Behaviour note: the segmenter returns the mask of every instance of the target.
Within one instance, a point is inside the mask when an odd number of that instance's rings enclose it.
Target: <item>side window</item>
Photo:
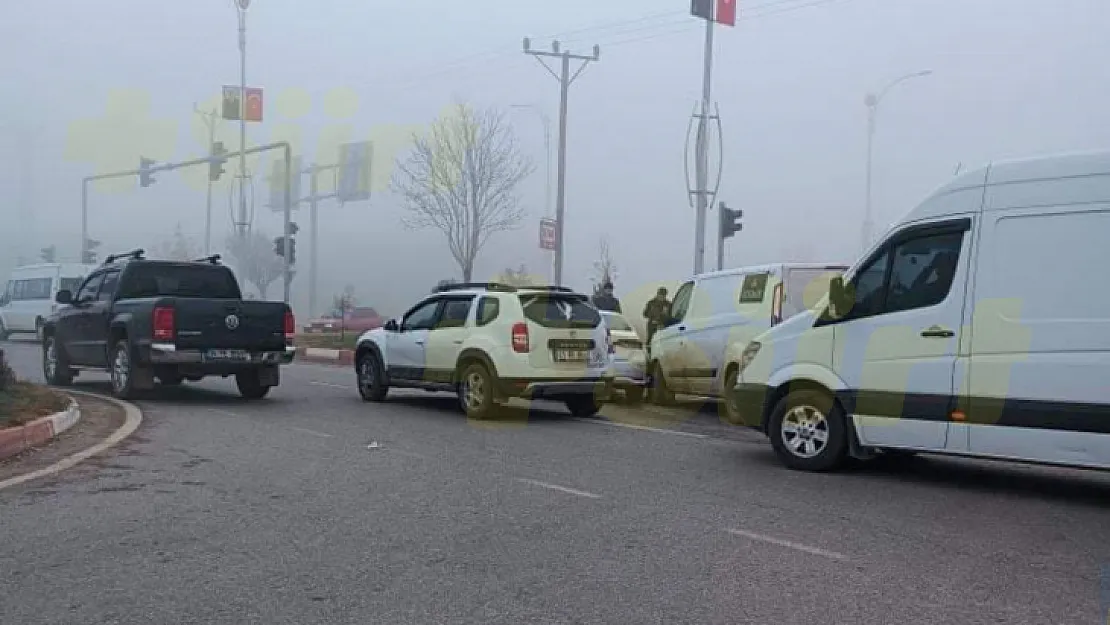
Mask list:
[[[471,305],[473,301],[473,297],[467,297],[463,298],[449,298],[445,300],[440,312],[438,321],[435,326],[437,329],[456,328],[465,326],[466,321],[469,316]]]
[[[495,320],[499,316],[500,302],[496,297],[486,297],[480,298],[476,315],[476,323],[479,327],[487,325]]]
[[[890,256],[889,251],[885,251],[879,256],[875,258],[865,267],[855,275],[852,285],[854,292],[854,303],[852,309],[847,314],[852,318],[859,318],[871,316],[878,314],[882,311],[886,279]]]
[[[12,300],[12,294],[13,286],[14,282],[8,281],[5,286],[4,290],[0,296],[0,305],[5,305]]]
[[[956,270],[963,237],[962,231],[920,237],[900,243],[895,249],[890,281],[884,312],[894,312],[927,307],[938,304],[946,299],[950,290]]]
[[[434,299],[417,306],[405,315],[404,319],[401,326],[401,331],[427,330],[432,328],[436,318],[441,300],[439,299]]]
[[[670,318],[677,321],[684,319],[689,307],[694,286],[694,282],[686,282],[678,290],[671,305]]]
[[[109,271],[104,274],[104,278],[99,290],[98,300],[102,301],[112,301],[114,295],[119,281],[120,271]]]
[[[22,280],[12,281],[11,292],[11,299],[14,301],[19,301],[23,300],[23,288],[26,281]]]
[[[103,273],[98,273],[90,276],[78,291],[74,299],[75,302],[90,301],[96,300],[98,290],[103,278]]]

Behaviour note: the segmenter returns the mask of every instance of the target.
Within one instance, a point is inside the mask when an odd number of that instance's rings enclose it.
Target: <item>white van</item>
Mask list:
[[[28,333],[40,335],[44,320],[56,309],[55,296],[60,289],[74,292],[86,275],[94,269],[96,265],[57,263],[49,263],[18,267],[13,271],[0,297],[0,341],[13,333]]]
[[[780,263],[724,270],[695,276],[680,286],[674,295],[667,325],[656,332],[650,343],[650,368],[653,400],[668,404],[676,393],[714,398],[734,384],[736,375],[726,380],[725,361],[728,344],[739,342],[741,348],[757,335],[806,309],[816,303],[827,289],[830,279],[847,269],[847,265],[801,263]]]
[[[840,280],[832,280],[827,304],[768,331],[747,346],[739,360],[740,381],[729,398],[744,423],[762,428],[787,467],[829,471],[848,456],[867,458],[883,453],[927,452],[1110,469],[1110,294],[1106,273],[1110,263],[1110,151],[998,163],[960,176],[936,191],[881,240]]]

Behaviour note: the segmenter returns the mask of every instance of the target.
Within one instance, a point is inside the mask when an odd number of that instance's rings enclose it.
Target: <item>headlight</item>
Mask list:
[[[761,344],[756,341],[751,341],[746,347],[742,353],[739,364],[739,371],[742,372],[749,366],[761,349]]]

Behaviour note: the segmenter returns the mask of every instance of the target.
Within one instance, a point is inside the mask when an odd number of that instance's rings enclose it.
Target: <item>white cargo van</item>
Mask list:
[[[43,322],[55,309],[55,294],[62,289],[74,292],[86,275],[94,269],[95,265],[55,263],[21,266],[13,271],[0,297],[0,340],[13,333],[31,333],[39,335],[43,326]]]
[[[788,321],[753,340],[739,359],[740,380],[730,398],[745,423],[764,429],[785,465],[804,470],[832,470],[848,455],[865,459],[879,453],[931,452],[1092,468],[1110,468],[1110,297],[1106,275],[1110,262],[1110,151],[998,163],[960,176],[936,191],[863,256],[841,280],[832,280],[827,304]]]
[[[674,294],[668,324],[653,336],[650,348],[650,368],[653,400],[668,403],[675,393],[715,398],[721,395],[721,389],[731,388],[735,378],[726,381],[725,360],[728,344],[739,342],[741,348],[758,334],[799,313],[815,303],[827,289],[830,279],[844,271],[848,265],[799,263],[780,263],[724,270],[695,276],[680,286]]]

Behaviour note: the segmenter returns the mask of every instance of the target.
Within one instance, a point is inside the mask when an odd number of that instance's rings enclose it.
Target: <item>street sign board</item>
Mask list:
[[[273,212],[283,212],[285,204],[285,163],[284,158],[278,158],[273,163],[271,174],[269,178],[269,196],[268,205]],[[302,160],[301,156],[294,156],[292,160],[293,174],[291,179],[292,201],[292,208],[295,210],[301,197],[301,184]]]
[[[231,86],[225,85],[222,89],[222,119],[238,121],[240,117],[240,111],[242,106],[241,95],[242,91],[239,86]],[[252,122],[261,122],[263,115],[263,89],[249,86],[245,91],[246,99],[245,120]]]
[[[549,251],[555,251],[557,247],[557,223],[554,219],[544,218],[540,220],[540,248]]]
[[[343,144],[339,149],[339,156],[337,190],[337,197],[340,202],[363,201],[368,200],[370,196],[371,169],[373,153],[372,145],[369,141]]]

